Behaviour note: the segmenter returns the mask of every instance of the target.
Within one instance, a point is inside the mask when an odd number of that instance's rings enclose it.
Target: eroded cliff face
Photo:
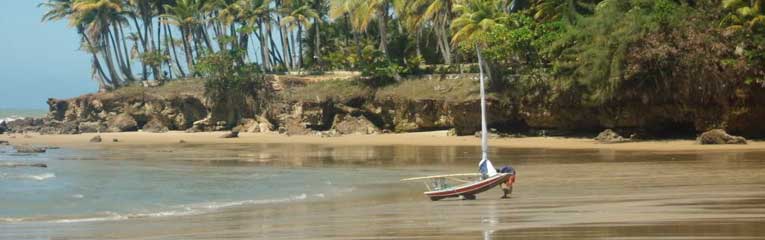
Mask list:
[[[457,135],[471,135],[480,130],[480,101],[474,97],[459,99],[440,98],[436,99],[426,98],[413,99],[408,97],[384,96],[364,96],[341,100],[329,99],[305,100],[277,100],[266,104],[265,111],[257,111],[256,105],[264,105],[250,99],[242,106],[236,106],[241,112],[242,119],[236,124],[210,120],[211,108],[200,94],[173,94],[169,97],[158,94],[91,94],[69,99],[48,99],[50,111],[46,118],[20,120],[6,124],[7,130],[13,132],[38,132],[46,134],[72,134],[88,132],[146,131],[159,132],[172,130],[205,131],[230,129],[233,124],[239,131],[261,132],[276,131],[290,135],[313,134],[329,135],[342,134],[370,134],[386,132],[412,132],[434,130],[450,130]],[[550,135],[584,133],[594,133],[607,128],[614,129],[628,135],[635,133],[640,136],[663,137],[678,133],[691,135],[711,129],[722,128],[732,133],[749,137],[765,137],[765,89],[753,88],[740,91],[738,95],[731,98],[731,105],[702,107],[677,104],[663,104],[645,105],[637,103],[595,107],[583,107],[574,103],[542,103],[519,100],[509,101],[492,96],[487,99],[488,121],[489,127],[505,132],[533,135]]]

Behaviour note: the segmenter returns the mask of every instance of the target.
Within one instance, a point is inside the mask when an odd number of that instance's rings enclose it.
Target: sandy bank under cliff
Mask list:
[[[6,140],[13,144],[33,144],[83,148],[107,145],[132,145],[161,144],[165,145],[180,144],[180,139],[190,144],[212,144],[229,143],[236,144],[259,143],[291,143],[337,145],[417,145],[432,146],[479,145],[479,139],[472,136],[455,137],[446,135],[445,131],[429,132],[373,135],[349,135],[323,138],[318,136],[288,136],[275,134],[257,133],[241,133],[239,138],[229,139],[218,138],[225,132],[186,133],[182,132],[152,133],[141,132],[101,133],[103,143],[89,143],[89,139],[97,134],[59,135],[31,135],[31,137],[2,135],[0,140]],[[541,137],[526,137],[524,138],[513,138],[491,139],[489,144],[493,147],[514,148],[584,149],[598,149],[648,151],[722,151],[745,150],[765,150],[765,141],[751,141],[746,145],[700,145],[691,140],[662,140],[612,144],[600,144],[591,139],[583,138]],[[111,142],[116,137],[120,142]]]

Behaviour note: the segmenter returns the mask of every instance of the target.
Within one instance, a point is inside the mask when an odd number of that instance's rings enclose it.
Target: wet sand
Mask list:
[[[260,144],[271,143],[341,145],[403,145],[426,146],[475,146],[480,144],[479,139],[472,136],[447,136],[445,131],[372,135],[348,135],[336,137],[304,136],[289,136],[272,133],[241,133],[239,138],[228,139],[218,138],[226,132],[215,132],[193,133],[178,132],[156,133],[136,132],[66,135],[31,135],[27,137],[20,135],[0,135],[0,140],[6,140],[14,144],[32,144],[77,147],[94,147],[88,140],[97,134],[103,137],[102,145],[178,144],[181,139],[187,143],[204,144],[217,144],[221,143],[234,144]],[[489,140],[491,147],[513,148],[576,149],[596,149],[646,151],[729,151],[752,150],[765,150],[765,141],[752,141],[745,145],[700,145],[692,140],[655,140],[610,144],[601,144],[591,139],[585,138],[541,137],[525,137],[521,138],[502,138]],[[112,142],[113,138],[120,139],[117,143]]]
[[[660,152],[590,149],[576,150],[512,148],[491,148],[491,156],[496,165],[512,164],[520,173],[511,199],[501,200],[498,188],[480,195],[476,201],[446,200],[432,202],[422,195],[423,185],[398,181],[402,177],[475,171],[479,148],[475,146],[416,146],[281,144],[192,144],[182,147],[165,147],[150,143],[127,145],[128,135],[121,135],[126,137],[125,145],[98,145],[111,151],[105,157],[118,159],[130,156],[153,161],[174,161],[185,159],[190,163],[218,164],[223,158],[227,163],[244,167],[272,166],[288,168],[338,168],[353,172],[371,168],[401,173],[392,175],[368,176],[375,179],[360,182],[353,193],[343,197],[275,204],[238,206],[200,215],[132,219],[116,221],[69,223],[22,223],[0,226],[0,238],[15,239],[53,238],[58,239],[763,239],[765,235],[765,152],[753,150]]]

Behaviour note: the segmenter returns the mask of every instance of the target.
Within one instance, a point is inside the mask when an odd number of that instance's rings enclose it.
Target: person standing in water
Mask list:
[[[512,167],[508,166],[505,166],[500,169],[497,169],[497,172],[502,173],[510,173],[511,175],[506,182],[501,183],[501,187],[503,191],[503,196],[500,198],[504,199],[508,198],[508,195],[512,193],[513,186],[512,186],[516,179],[516,172]]]

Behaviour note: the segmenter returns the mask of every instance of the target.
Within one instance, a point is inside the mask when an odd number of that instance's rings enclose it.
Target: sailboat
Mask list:
[[[486,104],[484,83],[483,64],[481,56],[480,49],[476,46],[480,72],[479,76],[481,103],[481,147],[482,152],[481,159],[477,173],[469,173],[440,175],[402,179],[401,181],[424,181],[428,191],[423,193],[434,201],[440,200],[445,198],[458,197],[471,200],[476,198],[475,195],[479,194],[505,182],[514,175],[514,172],[506,173],[498,173],[491,162],[488,157],[488,136],[486,116]]]

